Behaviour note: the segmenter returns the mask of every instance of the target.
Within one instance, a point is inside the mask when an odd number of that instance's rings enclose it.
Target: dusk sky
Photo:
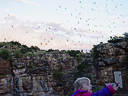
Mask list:
[[[0,42],[18,41],[22,44],[24,44],[30,47],[31,46],[37,46],[41,49],[46,50],[50,49],[69,50],[88,50],[92,49],[93,45],[97,45],[101,42],[106,43],[110,38],[110,36],[121,36],[126,32],[128,32],[128,0],[0,0]]]

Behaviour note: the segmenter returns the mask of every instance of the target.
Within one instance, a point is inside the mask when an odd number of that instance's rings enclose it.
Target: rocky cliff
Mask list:
[[[19,45],[9,46],[11,45],[6,44],[1,47],[1,51],[3,49],[9,49],[9,51],[11,55],[11,57],[7,59],[3,58],[0,58],[0,66],[1,64],[0,71],[0,94],[3,96],[12,96],[10,95],[17,96],[53,96],[57,95],[61,96],[64,95],[68,95],[72,93],[73,91],[73,83],[75,79],[79,76],[87,76],[87,74],[83,75],[82,74],[78,74],[80,73],[77,67],[83,62],[85,62],[85,58],[83,58],[85,53],[82,53],[82,60],[78,60],[78,59],[71,56],[65,51],[55,51],[47,52],[43,50],[38,50],[30,52],[33,54],[29,55],[25,53],[21,55],[18,50],[19,50]],[[5,56],[2,53],[3,57]]]
[[[128,92],[126,87],[128,86],[125,70],[123,70],[124,66],[122,67],[121,65],[123,61],[124,61],[128,54],[128,43],[123,39],[116,41],[112,41],[112,40],[107,43],[101,43],[95,46],[95,50],[93,50],[93,54],[91,53],[82,53],[82,59],[78,59],[70,55],[65,51],[53,51],[49,52],[42,50],[40,50],[32,51],[32,55],[26,55],[26,53],[22,54],[22,57],[19,52],[18,57],[15,51],[18,52],[19,45],[11,46],[13,45],[4,44],[6,45],[1,46],[0,50],[5,49],[5,48],[9,50],[10,50],[11,57],[7,59],[1,58],[0,59],[0,92],[1,96],[12,96],[10,95],[17,96],[70,96],[73,92],[73,82],[79,77],[85,76],[91,79],[92,83],[92,85],[96,85],[103,86],[103,83],[110,83],[115,82],[114,75],[114,71],[121,71],[123,75],[122,74],[123,82],[123,87],[126,92]]]

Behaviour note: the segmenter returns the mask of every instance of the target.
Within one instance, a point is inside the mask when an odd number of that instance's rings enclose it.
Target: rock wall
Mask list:
[[[119,71],[119,69],[122,73],[125,72],[120,69],[120,65],[121,63],[128,54],[127,51],[128,47],[128,43],[124,40],[120,40],[122,41],[115,42],[101,43],[96,46],[96,50],[98,54],[98,55],[96,59],[91,57],[91,55],[87,53],[82,53],[86,55],[84,55],[82,60],[78,61],[65,52],[63,51],[55,51],[51,52],[41,51],[35,52],[33,57],[25,56],[21,58],[12,58],[8,60],[7,60],[0,58],[0,96],[12,96],[10,95],[17,96],[71,96],[73,92],[74,88],[73,87],[73,83],[78,77],[82,77],[85,76],[91,79],[92,83],[92,85],[97,85],[101,86],[101,89],[103,87],[103,83],[110,83],[115,82],[114,75],[114,71]],[[123,87],[125,92],[128,92],[127,86],[128,86],[126,75],[122,75],[123,81]],[[78,66],[82,64],[83,64],[83,66],[86,61],[86,66],[83,67],[85,68],[80,70],[79,71]]]
[[[11,96],[11,94],[18,96],[54,96],[56,95],[61,96],[71,94],[71,93],[73,90],[73,83],[79,74],[77,67],[82,62],[84,61],[84,57],[83,60],[78,62],[75,58],[71,57],[70,56],[70,55],[64,52],[49,52],[37,51],[39,52],[35,52],[33,57],[28,57],[28,56],[21,58],[13,58],[10,60],[5,60],[1,58],[0,66],[1,65],[10,65],[10,67],[7,67],[12,69],[8,69],[10,73],[8,73],[4,74],[6,69],[3,68],[5,67],[1,67],[1,73],[3,76],[0,80],[0,94],[4,96]],[[54,80],[53,74],[55,74],[56,78]],[[62,74],[62,76],[61,76],[57,74]],[[76,76],[73,75],[75,74]],[[83,76],[85,75],[80,75]],[[56,71],[56,75],[55,73]]]
[[[98,70],[97,68],[99,80],[98,84],[109,83],[115,82],[115,78],[114,73],[116,71],[121,71],[121,75],[120,73],[122,79],[123,87],[120,92],[121,92],[121,91],[125,93],[126,92],[128,92],[128,91],[125,90],[128,90],[127,85],[128,87],[128,78],[126,78],[126,74],[127,76],[126,72],[127,68],[122,68],[121,65],[122,67],[122,62],[124,62],[124,60],[128,61],[125,59],[128,55],[128,43],[123,39],[118,40],[118,38],[116,42],[112,40],[107,43],[101,43],[98,45],[97,46],[97,51],[99,54],[99,56],[97,60],[98,64]],[[126,70],[123,70],[124,69]]]

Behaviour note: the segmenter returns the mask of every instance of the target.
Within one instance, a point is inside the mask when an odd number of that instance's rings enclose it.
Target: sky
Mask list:
[[[27,47],[33,46],[37,46],[41,49],[46,50],[50,49],[69,50],[81,50],[88,51],[92,49],[94,44],[95,45],[100,44],[100,42],[107,43],[108,40],[110,40],[110,36],[123,36],[124,32],[128,32],[128,0],[0,0],[0,42],[18,41],[22,44],[29,46]]]

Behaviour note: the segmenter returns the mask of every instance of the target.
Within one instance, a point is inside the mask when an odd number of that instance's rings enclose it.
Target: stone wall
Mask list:
[[[12,67],[12,73],[4,74],[4,77],[0,79],[1,83],[0,88],[1,86],[0,93],[4,96],[9,93],[14,95],[15,93],[17,96],[21,96],[18,94],[22,94],[24,96],[29,96],[27,95],[36,96],[54,96],[56,95],[61,96],[71,94],[72,91],[73,93],[73,83],[77,77],[78,76],[84,76],[88,75],[83,72],[84,73],[80,73],[77,69],[77,66],[82,62],[84,61],[84,57],[82,61],[78,62],[75,58],[71,57],[70,56],[69,54],[61,52],[48,52],[50,53],[42,52],[35,52],[33,57],[32,58],[27,56],[22,58],[12,58],[10,61],[2,59],[0,64],[3,65],[5,64],[1,63],[5,61],[11,63],[6,63],[5,65],[11,65]],[[54,79],[53,74],[55,72],[60,73],[63,75],[59,78]],[[7,69],[3,69],[3,73],[5,70]]]
[[[123,88],[125,89],[120,89],[123,93],[123,91],[128,92],[127,88],[128,84],[125,72],[121,70],[120,66],[121,63],[128,54],[127,52],[128,46],[127,42],[123,40],[116,42],[101,43],[97,45],[96,50],[98,54],[98,56],[96,59],[91,57],[91,55],[86,53],[87,54],[83,53],[84,55],[82,60],[78,61],[65,52],[61,51],[57,51],[49,52],[42,51],[34,52],[34,57],[24,56],[21,58],[12,58],[9,60],[5,60],[1,58],[0,59],[0,70],[1,68],[0,75],[0,92],[1,96],[11,96],[11,94],[18,96],[71,96],[73,92],[74,88],[73,87],[73,83],[77,78],[85,76],[91,79],[92,83],[92,85],[98,85],[102,87],[100,88],[104,87],[102,83],[110,83],[115,82],[114,75],[114,71],[119,71],[119,70],[125,75],[122,75],[123,83]],[[77,66],[78,66],[86,62],[86,65],[84,69],[80,70],[78,70]],[[55,78],[53,76],[54,72],[56,72],[55,76],[59,76]]]
[[[122,79],[123,87],[124,88],[119,89],[119,91],[124,93],[128,92],[128,91],[125,90],[128,90],[127,85],[128,87],[128,79],[126,77],[127,73],[126,75],[126,68],[122,68],[121,65],[122,67],[122,63],[125,59],[127,55],[128,57],[128,44],[125,40],[121,39],[123,40],[117,40],[118,42],[113,41],[111,40],[110,42],[106,43],[101,43],[97,45],[97,51],[99,54],[99,56],[97,60],[98,64],[98,71],[97,69],[98,73],[99,80],[98,84],[109,83],[115,82],[114,71],[121,71],[121,75],[120,73]]]

